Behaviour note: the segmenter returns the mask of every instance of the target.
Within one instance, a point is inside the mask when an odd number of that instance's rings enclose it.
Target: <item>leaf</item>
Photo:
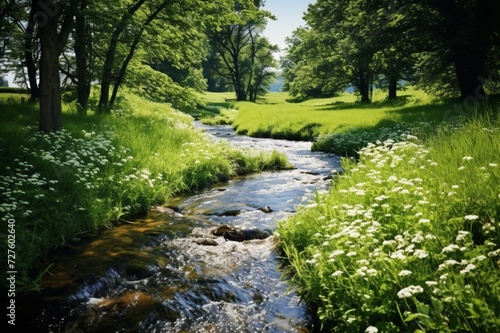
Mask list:
[[[435,313],[437,314],[441,314],[443,310],[443,303],[439,300],[435,298],[431,298],[432,305]]]
[[[430,306],[424,303],[423,303],[416,301],[417,308],[420,314],[422,314],[428,316],[429,312],[430,312]]]
[[[403,321],[408,322],[415,320],[415,319],[423,317],[424,318],[429,318],[429,316],[419,313],[416,313],[408,315],[406,319]]]

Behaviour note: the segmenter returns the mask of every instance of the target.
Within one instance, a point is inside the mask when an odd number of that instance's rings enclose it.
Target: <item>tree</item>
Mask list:
[[[199,0],[153,0],[149,1],[137,0],[131,4],[124,1],[117,7],[103,6],[100,10],[104,22],[109,21],[114,28],[110,33],[105,30],[99,31],[97,39],[106,41],[105,48],[97,48],[96,52],[102,55],[103,62],[100,74],[101,88],[99,107],[101,111],[109,111],[112,107],[120,86],[128,81],[133,82],[138,87],[147,87],[158,91],[149,94],[159,97],[158,93],[164,87],[152,87],[146,82],[138,82],[139,79],[145,79],[143,73],[137,72],[142,70],[150,73],[157,64],[165,61],[177,69],[201,68],[201,61],[206,51],[203,43],[205,39],[204,31],[220,26],[219,22],[225,21],[230,12],[230,0],[220,1],[216,3]],[[165,83],[179,85],[172,79],[159,79]],[[180,86],[173,89],[164,90],[171,92],[179,92],[184,88]],[[116,21],[117,12],[121,12],[118,21]],[[127,70],[133,63],[133,71]],[[167,74],[155,73],[155,76]],[[110,97],[111,86],[113,90]],[[173,97],[176,101],[178,96]]]
[[[271,45],[267,39],[261,35],[267,19],[272,18],[271,13],[258,9],[262,5],[261,1],[247,2],[240,1],[235,4],[234,11],[238,18],[218,31],[213,31],[209,36],[215,52],[218,56],[218,60],[215,64],[215,72],[227,82],[230,82],[235,92],[237,101],[244,101],[248,100],[255,101],[258,95],[264,92],[271,82],[268,78],[272,78],[275,73],[267,69],[276,66],[273,55],[278,49],[276,45]]]
[[[127,8],[116,23],[109,42],[106,52],[101,81],[101,90],[99,103],[99,107],[102,112],[104,110],[109,111],[109,92],[113,77],[112,75],[116,52],[121,34],[122,34],[129,25],[133,16],[147,0],[138,0]]]
[[[307,28],[297,28],[292,35],[286,39],[287,45],[287,55],[281,59],[281,66],[283,70],[284,85],[283,89],[292,95],[301,98],[312,98],[332,96],[344,86],[337,80],[332,80],[332,74],[334,71],[334,67],[331,61],[319,52],[321,42],[320,41],[315,30]]]
[[[288,67],[287,79],[293,78],[299,82],[289,82],[288,86],[303,95],[312,93],[316,95],[319,91],[330,92],[339,89],[344,89],[349,86],[354,86],[359,93],[363,102],[370,102],[370,95],[374,75],[373,60],[376,49],[376,45],[369,40],[369,35],[372,29],[372,16],[362,7],[362,1],[355,1],[343,0],[339,1],[319,0],[315,3],[310,5],[304,17],[310,28],[301,31],[300,42],[291,49],[293,60],[287,64],[298,68]],[[306,89],[298,87],[305,84]]]
[[[478,95],[484,95],[483,79],[495,71],[499,64],[495,50],[500,44],[499,36],[500,24],[497,18],[500,13],[500,2],[493,0],[472,0],[468,1],[448,0],[439,1],[421,0],[414,2],[413,7],[420,6],[430,13],[434,13],[437,18],[432,24],[427,25],[417,38],[424,36],[427,40],[427,47],[421,51],[428,51],[420,56],[420,62],[421,82],[427,86],[432,86],[435,78],[443,78],[447,80],[451,88],[457,86],[461,97],[464,99]]]
[[[67,42],[72,26],[75,8],[74,5],[75,0],[68,5],[66,0],[57,2],[53,0],[45,2],[36,2],[32,0],[32,10],[35,14],[34,19],[38,28],[38,33],[40,41],[41,54],[40,71],[40,114],[39,129],[43,132],[54,132],[62,129],[62,119],[61,92],[59,72],[59,57]]]
[[[397,83],[402,78],[407,80],[417,77],[421,85],[435,92],[458,91],[463,98],[484,94],[483,83],[488,74],[496,73],[499,63],[495,53],[500,44],[500,22],[495,19],[500,13],[500,2],[493,0],[445,0],[441,1],[427,0],[343,0],[337,1],[319,0],[309,6],[305,18],[311,29],[301,33],[299,44],[293,45],[288,56],[291,61],[285,62],[287,85],[292,91],[315,93],[310,87],[325,86],[324,80],[339,87],[352,84],[360,94],[362,101],[368,102],[373,80],[383,75],[388,86],[390,99],[396,98]],[[307,52],[301,44],[312,48],[314,52]],[[306,72],[314,78],[306,79]],[[305,84],[305,89],[295,87]]]
[[[78,6],[78,10],[75,17],[74,48],[76,67],[77,97],[77,104],[79,107],[79,113],[86,114],[90,92],[92,75],[92,41],[90,25],[89,25],[86,14],[89,3],[89,0],[80,0]]]

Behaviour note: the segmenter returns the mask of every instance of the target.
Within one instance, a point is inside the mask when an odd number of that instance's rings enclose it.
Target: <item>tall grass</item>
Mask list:
[[[128,93],[120,103],[120,108],[111,115],[105,116],[91,113],[88,117],[78,116],[71,103],[65,105],[64,121],[65,130],[55,134],[42,134],[37,131],[38,108],[36,104],[20,102],[20,95],[0,99],[2,128],[0,136],[0,213],[3,220],[16,219],[17,283],[19,289],[37,288],[35,277],[44,267],[37,266],[50,251],[85,236],[91,236],[100,230],[140,213],[146,213],[151,205],[160,204],[174,195],[183,192],[194,191],[213,183],[226,180],[236,174],[289,167],[285,157],[277,153],[263,153],[236,149],[225,143],[214,143],[192,125],[192,118],[172,109],[167,105],[150,102]],[[3,237],[2,253],[6,252],[6,237]]]
[[[317,306],[319,319],[331,332],[500,332],[500,270],[500,187],[500,131],[498,117],[489,114],[475,117],[461,125],[442,125],[423,142],[412,135],[405,135],[401,143],[391,140],[370,144],[359,152],[359,162],[347,158],[342,162],[346,173],[336,180],[329,192],[318,193],[313,201],[300,209],[297,214],[279,224],[280,244],[290,263],[288,269],[307,301]]]

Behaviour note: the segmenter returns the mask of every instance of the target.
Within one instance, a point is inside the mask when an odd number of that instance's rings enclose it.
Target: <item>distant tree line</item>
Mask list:
[[[306,27],[300,27],[287,39],[288,51],[286,57],[281,60],[284,73],[285,87],[293,96],[306,97],[330,96],[349,87],[354,87],[363,102],[370,102],[373,87],[387,88],[389,99],[397,98],[398,82],[410,82],[438,96],[451,96],[458,95],[465,99],[471,96],[482,95],[499,91],[500,61],[500,1],[496,0],[319,0],[309,6],[305,15]]]
[[[97,108],[99,112],[107,113],[113,108],[120,89],[124,84],[134,91],[153,100],[172,103],[177,108],[194,108],[198,101],[196,91],[205,91],[208,84],[225,90],[233,89],[237,100],[254,100],[265,91],[273,79],[274,72],[268,69],[277,65],[272,54],[278,49],[262,36],[267,20],[273,18],[269,12],[263,10],[264,1],[248,0],[224,0],[219,1],[183,0],[0,0],[0,75],[15,72],[15,83],[30,90],[31,99],[40,103],[40,130],[46,132],[58,131],[62,128],[61,111],[61,87],[74,87],[80,114],[87,114],[91,84],[98,84],[100,90]]]

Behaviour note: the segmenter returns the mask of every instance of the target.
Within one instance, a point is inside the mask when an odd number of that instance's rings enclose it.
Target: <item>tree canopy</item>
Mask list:
[[[276,49],[261,35],[266,17],[271,17],[268,12],[260,10],[261,1],[245,0],[224,0],[215,2],[199,0],[127,0],[110,1],[78,0],[18,1],[2,0],[0,10],[0,54],[5,72],[15,71],[17,83],[29,89],[32,100],[40,100],[40,130],[45,132],[58,131],[61,127],[61,87],[76,86],[78,108],[84,115],[87,110],[91,84],[98,84],[100,89],[98,111],[108,112],[112,109],[121,86],[127,85],[136,92],[154,100],[172,103],[177,108],[193,108],[199,101],[195,92],[206,90],[206,80],[203,76],[202,62],[212,53],[211,43],[217,35],[221,39],[228,37],[230,42],[238,38],[243,42],[238,50],[239,55],[233,63],[242,74],[233,82],[244,83],[245,97],[253,99],[269,84],[272,75],[267,69],[274,66],[272,52]],[[227,31],[238,32],[225,35]]]
[[[348,87],[354,87],[363,102],[369,102],[371,90],[376,82],[381,83],[389,89],[388,98],[395,98],[398,81],[410,81],[437,95],[446,96],[458,95],[464,98],[484,93],[485,81],[491,89],[491,77],[498,75],[499,61],[498,57],[500,24],[496,18],[500,12],[500,2],[493,0],[472,0],[468,1],[450,0],[439,1],[425,0],[339,0],[319,0],[309,6],[304,16],[308,27],[298,29],[288,40],[288,53],[283,62],[285,86],[293,96],[313,97],[344,90]]]

